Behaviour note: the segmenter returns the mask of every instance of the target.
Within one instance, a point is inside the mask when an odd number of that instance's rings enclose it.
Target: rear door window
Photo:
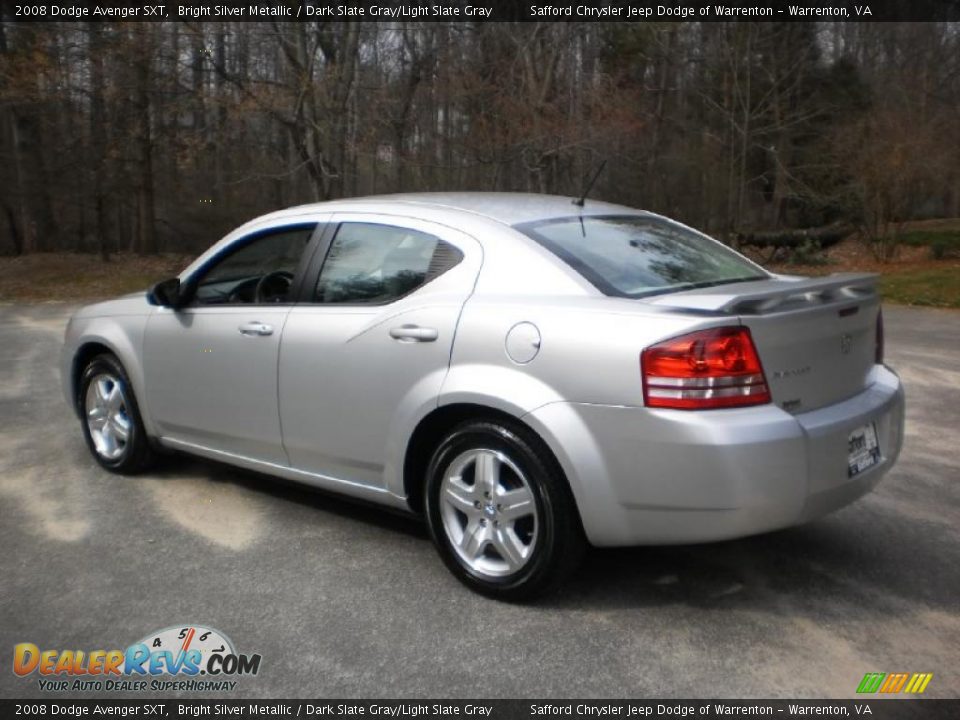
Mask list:
[[[380,224],[347,222],[339,226],[319,275],[314,294],[314,302],[348,304],[384,304],[392,302],[414,291],[457,264],[463,257],[459,250],[432,235],[412,229]]]

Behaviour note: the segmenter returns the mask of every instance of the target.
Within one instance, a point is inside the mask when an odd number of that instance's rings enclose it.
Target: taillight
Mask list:
[[[875,360],[876,364],[883,364],[884,360],[884,347],[885,343],[884,338],[884,328],[883,323],[882,310],[878,310],[876,325],[875,346]]]
[[[771,397],[749,329],[737,326],[707,329],[667,340],[647,348],[641,355],[641,368],[645,404],[650,407],[685,409],[702,409],[740,407],[770,403]]]

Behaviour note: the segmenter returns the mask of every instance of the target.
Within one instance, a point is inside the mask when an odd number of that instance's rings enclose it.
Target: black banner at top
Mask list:
[[[528,21],[627,22],[792,21],[887,22],[922,21],[960,21],[960,0],[714,0],[576,0],[570,1],[518,0],[424,0],[420,2],[405,0],[181,0],[174,2],[159,0],[138,1],[130,0],[2,0],[2,20],[17,22],[88,21],[363,21],[386,22],[412,21],[468,22]]]

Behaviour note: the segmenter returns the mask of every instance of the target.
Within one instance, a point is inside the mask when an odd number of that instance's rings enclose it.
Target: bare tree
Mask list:
[[[960,28],[949,24],[919,23],[545,23],[417,22],[79,23],[9,24],[0,9],[0,253],[73,248],[109,255],[115,251],[193,250],[207,245],[243,217],[282,205],[373,192],[468,189],[576,193],[603,158],[610,160],[593,194],[679,217],[710,231],[745,236],[847,222],[862,223],[865,237],[896,237],[896,223],[916,216],[960,213],[960,147],[945,140],[960,134]]]

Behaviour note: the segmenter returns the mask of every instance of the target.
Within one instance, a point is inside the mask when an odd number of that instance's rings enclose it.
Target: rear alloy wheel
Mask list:
[[[503,599],[522,599],[540,593],[572,570],[581,556],[584,542],[573,499],[559,466],[540,441],[527,430],[511,422],[467,422],[450,433],[439,446],[431,462],[427,477],[426,508],[431,534],[445,563],[461,581],[476,591]]]
[[[129,381],[122,366],[114,356],[105,354],[95,357],[86,367],[81,377],[80,395],[84,434],[88,447],[99,464],[111,471],[122,473],[134,473],[145,469],[152,462],[153,458]]]
[[[499,578],[517,572],[530,560],[535,549],[538,525],[537,508],[528,480],[512,460],[501,452],[485,447],[466,451],[453,460],[444,473],[441,483],[440,510],[445,533],[461,561],[473,572]]]

